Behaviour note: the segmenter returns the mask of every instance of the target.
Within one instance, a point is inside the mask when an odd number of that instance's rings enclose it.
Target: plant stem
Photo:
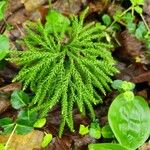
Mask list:
[[[150,29],[144,18],[142,14],[140,14],[141,17],[148,31],[150,31]]]
[[[125,15],[126,13],[132,9],[132,7],[129,7],[128,9],[123,12],[122,13],[120,16],[121,17]],[[114,20],[111,24],[107,29],[111,27],[113,26],[111,25],[114,25],[117,21],[118,23],[118,20]]]
[[[5,145],[5,148],[3,149],[7,150],[9,144],[11,139],[12,139],[12,137],[17,127],[17,124],[16,124],[8,139]]]

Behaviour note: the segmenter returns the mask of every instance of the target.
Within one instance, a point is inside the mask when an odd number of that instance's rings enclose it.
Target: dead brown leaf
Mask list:
[[[12,91],[21,89],[22,86],[21,83],[15,82],[17,83],[12,83],[3,87],[0,88],[0,93],[6,93],[4,94],[8,93],[12,92]]]
[[[117,49],[116,54],[118,58],[125,61],[129,61],[131,62],[136,58],[134,57],[139,56],[143,54],[144,52],[142,51],[142,47],[143,47],[141,42],[135,38],[135,36],[131,34],[126,30],[124,31],[123,31],[119,37],[119,41],[121,45],[121,47]]]
[[[88,4],[90,9],[90,13],[96,13],[100,14],[102,12],[108,7],[109,1],[110,0],[102,0],[100,1],[93,1]]]
[[[38,8],[46,2],[48,1],[46,0],[21,0],[21,1],[24,5],[27,11],[33,11]]]
[[[0,115],[2,113],[10,107],[10,101],[0,96]]]
[[[68,136],[69,137],[65,136],[61,137],[63,138],[59,138],[57,137],[53,138],[53,140],[45,150],[71,150],[72,148],[71,149],[72,139]]]
[[[52,4],[52,8],[53,8],[66,15],[75,14],[79,13],[82,7],[82,6],[86,5],[87,1],[88,0],[70,0],[72,1],[64,0],[57,0],[56,2]]]
[[[34,131],[28,134],[24,135],[22,135],[14,134],[11,139],[9,143],[8,148],[14,149],[17,150],[33,150],[33,148],[39,148],[41,147],[41,143],[44,135],[43,132],[35,130]],[[0,135],[0,143],[6,143],[9,137],[9,135]]]
[[[134,77],[136,77],[146,72],[147,72],[147,70],[143,64],[139,63],[135,63],[130,65],[129,66],[124,68],[125,69],[120,70],[120,74],[117,75],[116,78],[121,80],[125,80],[134,82],[134,81],[139,83],[142,82],[144,81],[142,81],[138,80],[140,81],[135,80],[136,78]]]
[[[135,83],[149,82],[150,80],[150,71],[147,71],[147,72],[140,74],[137,76],[133,77],[132,81]]]

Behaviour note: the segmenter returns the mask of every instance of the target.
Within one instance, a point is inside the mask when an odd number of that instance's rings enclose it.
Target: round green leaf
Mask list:
[[[4,35],[0,35],[0,51],[3,50],[9,50],[10,44],[9,46],[9,41],[8,37],[7,37]]]
[[[52,33],[57,32],[61,32],[66,30],[70,23],[69,19],[68,18],[64,16],[60,13],[54,10],[50,10],[48,13],[47,17],[46,18],[46,22],[45,27],[48,32]]]
[[[147,38],[145,42],[147,49],[149,49],[150,51],[150,37],[148,39]]]
[[[119,89],[121,86],[123,81],[121,80],[114,80],[112,84],[112,88],[115,89]]]
[[[101,136],[101,129],[98,123],[92,123],[89,131],[89,135],[94,138],[97,139],[99,139]]]
[[[102,129],[101,133],[104,138],[113,138],[114,136],[114,135],[109,125],[105,125]]]
[[[8,125],[14,122],[13,121],[11,118],[7,117],[5,118],[0,119],[0,127],[5,126],[3,125]]]
[[[53,137],[52,134],[46,134],[43,139],[42,144],[42,148],[43,148],[47,147],[50,142],[51,142]]]
[[[91,144],[88,146],[89,150],[130,150],[130,149],[118,144],[104,143],[102,144]]]
[[[135,88],[135,84],[131,82],[119,80],[114,80],[113,84],[112,82],[112,87],[115,89],[123,91],[129,91],[134,89]]]
[[[42,128],[46,123],[46,118],[43,118],[39,119],[35,122],[34,127],[37,128]]]
[[[143,10],[140,6],[137,6],[134,8],[135,10],[138,14],[142,14]]]
[[[128,22],[126,26],[129,32],[133,34],[134,33],[135,33],[136,28],[136,24],[132,22]]]
[[[112,130],[115,136],[121,145],[123,145],[127,147],[135,149],[142,145],[147,139],[149,137],[150,133],[150,110],[148,105],[144,99],[142,97],[136,96],[131,100],[126,100],[124,93],[116,97],[109,109],[108,116],[108,120]]]
[[[29,103],[29,99],[30,100],[28,95],[24,92],[20,90],[16,90],[12,93],[11,98],[11,103],[13,108],[18,109],[19,109],[25,106]]]
[[[142,40],[144,39],[144,37],[147,33],[148,32],[146,27],[144,23],[145,22],[140,21],[138,25],[138,27],[135,32],[135,35],[137,39]]]
[[[102,19],[105,25],[108,26],[110,25],[112,21],[111,20],[110,16],[106,14],[105,13],[102,17]]]
[[[144,5],[144,0],[130,0],[133,6],[134,5]]]
[[[127,12],[123,17],[124,18],[122,18],[125,23],[127,24],[128,23],[132,23],[134,21],[135,17],[136,16],[133,16],[131,12]]]
[[[127,81],[123,81],[121,87],[120,88],[124,91],[129,91],[134,89],[135,88],[135,84]]]
[[[4,35],[0,35],[0,60],[4,59],[7,55],[8,54],[9,46],[9,41],[8,37],[7,37]]]
[[[14,127],[14,124],[12,119],[8,117],[5,118],[1,119],[0,120],[0,128],[1,126],[4,130],[3,134],[4,132],[4,134],[11,133]]]
[[[6,8],[7,2],[3,0],[4,1],[0,1],[0,19],[1,21],[4,17],[4,12]]]
[[[16,123],[20,125],[24,125],[28,126],[33,127],[33,126],[37,119],[37,114],[38,116],[37,112],[30,113],[30,111],[22,111],[20,112],[19,112],[16,122]]]
[[[34,128],[29,126],[17,124],[17,126],[15,132],[18,134],[24,135],[25,134],[30,133],[33,129]]]
[[[0,142],[0,150],[5,150],[5,148],[4,144],[1,144]]]
[[[4,131],[3,132],[4,134],[8,134],[12,132],[15,126],[15,124],[13,123],[11,124],[10,124],[3,126]]]

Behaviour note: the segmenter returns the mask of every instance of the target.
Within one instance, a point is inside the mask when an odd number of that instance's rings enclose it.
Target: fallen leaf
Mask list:
[[[21,83],[15,82],[17,83],[12,83],[3,87],[0,88],[0,93],[9,93],[15,90],[20,90],[22,86]]]
[[[138,91],[137,94],[138,95],[144,97],[146,99],[148,99],[148,96],[147,89],[143,89],[145,90]]]
[[[108,6],[109,2],[109,0],[100,0],[102,1],[97,1],[91,2],[89,3],[90,13],[99,13],[99,14],[105,10]]]
[[[87,149],[88,144],[93,143],[95,143],[96,139],[93,138],[88,135],[86,135],[86,136],[75,139],[74,140],[74,145],[75,149],[79,150],[83,149]]]
[[[22,135],[14,134],[11,139],[8,147],[9,148],[17,150],[33,150],[33,148],[40,148],[41,146],[42,141],[44,134],[44,133],[40,131],[34,130],[34,131],[28,134],[24,135]],[[9,135],[0,135],[0,143],[6,143],[9,137]]]
[[[143,73],[137,76],[133,77],[132,81],[135,83],[149,82],[150,80],[150,71]]]
[[[140,83],[144,81],[137,80],[137,79],[136,77],[148,71],[147,70],[145,67],[146,66],[140,63],[135,63],[133,64],[132,64],[127,67],[127,66],[123,68],[125,69],[120,70],[120,74],[116,75],[116,78],[121,80],[132,81],[130,82]]]
[[[0,115],[2,113],[9,108],[10,104],[10,101],[5,99],[6,98],[2,98],[0,95]]]
[[[57,0],[56,2],[52,4],[52,8],[53,8],[66,15],[74,14],[78,14],[81,10],[81,9],[87,2],[87,0],[75,0],[71,1],[65,0]]]
[[[121,47],[117,49],[115,53],[119,59],[123,60],[127,62],[130,61],[128,62],[133,62],[133,61],[137,55],[138,56],[139,56],[143,54],[144,52],[143,50],[142,52],[142,47],[143,47],[142,43],[137,39],[136,39],[134,35],[131,34],[126,30],[122,32],[118,38],[119,38],[119,41],[121,45]]]
[[[27,11],[33,11],[45,3],[47,0],[22,0],[20,1],[24,4]]]
[[[59,138],[57,137],[53,138],[53,140],[46,149],[47,150],[70,150],[71,149],[72,139],[68,136],[69,137],[65,136],[63,138]]]

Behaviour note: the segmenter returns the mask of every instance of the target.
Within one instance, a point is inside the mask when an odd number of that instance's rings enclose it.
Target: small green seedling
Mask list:
[[[101,129],[99,125],[99,123],[95,122],[96,123],[91,123],[89,131],[89,135],[94,138],[96,139],[100,139],[101,137]]]
[[[0,150],[5,150],[5,148],[4,144],[1,144],[0,142]]]
[[[4,13],[6,9],[7,3],[7,1],[5,0],[1,0],[0,3],[0,22],[3,18],[4,20]]]
[[[46,123],[46,118],[43,118],[39,119],[35,122],[34,127],[37,128],[42,128]]]
[[[11,98],[11,104],[13,108],[18,110],[19,112],[17,117],[15,121],[8,117],[0,119],[0,126],[3,130],[3,134],[7,134],[12,132],[14,129],[15,127],[15,131],[14,132],[18,134],[26,134],[32,131],[34,127],[34,126],[36,122],[36,126],[43,126],[41,125],[45,123],[45,119],[41,124],[40,120],[38,123],[38,113],[36,112],[31,112],[28,107],[30,103],[30,99],[29,95],[24,92],[20,90],[16,90],[12,93]]]
[[[89,129],[88,126],[85,126],[81,124],[79,128],[79,134],[84,135],[88,134],[89,133]]]
[[[0,61],[4,59],[8,54],[8,51],[10,47],[9,42],[8,36],[7,38],[5,35],[0,35]]]
[[[105,125],[101,130],[102,137],[105,138],[114,138],[114,135],[110,126],[109,125]]]
[[[94,122],[92,122],[90,126],[88,126],[80,125],[79,134],[84,135],[88,134],[92,137],[96,139],[100,139],[101,137],[106,138],[114,138],[114,135],[109,125],[105,125],[105,126],[101,128],[99,123],[96,121]]]
[[[48,134],[46,133],[43,139],[42,144],[42,148],[43,148],[47,147],[50,142],[51,142],[53,138],[52,134]]]
[[[127,91],[131,91],[135,88],[135,84],[130,82],[119,80],[115,80],[112,84],[113,89],[118,90],[120,93],[123,92]]]

